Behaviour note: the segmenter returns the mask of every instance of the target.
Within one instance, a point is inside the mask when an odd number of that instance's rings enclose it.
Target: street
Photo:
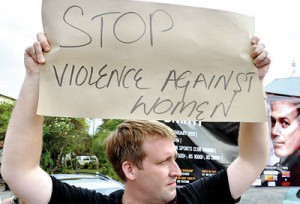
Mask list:
[[[245,193],[244,193],[239,203],[244,204],[282,204],[283,201],[286,193],[290,188],[288,187],[252,187]]]

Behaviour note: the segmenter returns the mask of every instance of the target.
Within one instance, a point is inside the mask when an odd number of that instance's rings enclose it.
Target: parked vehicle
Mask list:
[[[108,195],[114,191],[121,189],[124,189],[124,184],[111,178],[107,176],[96,174],[84,174],[78,173],[80,174],[54,174],[52,175],[63,182],[70,184],[68,185],[73,185],[78,187],[85,188],[99,192],[105,195]]]
[[[97,157],[95,156],[89,156],[83,155],[85,156],[77,156],[76,158],[79,164],[85,168],[90,167],[88,166],[92,165],[97,168],[99,164],[99,161]]]
[[[300,202],[300,188],[298,187],[291,187],[287,192],[285,195],[285,197],[282,203],[283,204],[299,204]]]

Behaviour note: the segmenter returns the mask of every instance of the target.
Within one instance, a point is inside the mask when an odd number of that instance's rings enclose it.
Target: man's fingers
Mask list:
[[[42,47],[40,42],[35,42],[33,45],[34,50],[35,54],[34,53],[35,57],[35,61],[39,63],[45,63],[45,58],[44,56]]]
[[[260,64],[265,61],[266,62],[271,59],[268,58],[268,56],[268,52],[266,50],[262,50],[255,58],[254,60],[254,64],[258,67],[261,67]],[[267,58],[269,59],[267,61],[266,58]]]
[[[255,64],[258,68],[263,67],[266,65],[270,65],[271,61],[272,60],[268,57],[266,57],[261,60],[256,64]]]
[[[257,45],[259,43],[260,39],[256,36],[254,36],[253,38],[252,36],[251,43],[253,45]]]
[[[262,43],[260,43],[257,45],[256,46],[254,50],[251,55],[253,57],[251,58],[256,58],[258,56],[264,51],[265,47],[266,46]]]
[[[32,57],[33,58],[37,58],[35,56],[35,52],[33,46],[28,46],[27,48],[26,46],[25,53],[25,54]]]
[[[25,50],[25,58],[26,56],[25,60],[27,57],[34,59],[33,60],[38,63],[38,61],[35,50],[34,46],[32,45],[33,46],[28,46]]]
[[[41,32],[40,32],[38,33],[37,34],[37,40],[40,42],[42,50],[47,52],[50,51],[50,47],[49,43],[45,34]]]

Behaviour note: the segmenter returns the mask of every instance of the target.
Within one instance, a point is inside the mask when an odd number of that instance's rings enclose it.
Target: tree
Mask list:
[[[105,139],[110,135],[112,131],[114,131],[119,124],[123,122],[123,120],[109,119],[111,120],[105,119],[102,124],[98,127],[94,137],[95,137],[93,144],[93,151],[98,158],[99,160],[99,170],[101,174],[104,174],[109,176],[117,180],[120,180],[114,171],[111,165],[110,164],[108,159],[105,153],[105,147],[103,144]]]
[[[87,154],[92,154],[92,143],[93,139],[88,133],[88,125],[84,118],[78,118],[56,117],[45,117],[43,129],[43,140],[44,140],[41,159],[41,167],[45,170],[49,172],[53,171],[58,170],[64,167],[61,161],[63,156],[67,154],[72,152],[76,155]],[[0,102],[0,141],[4,140],[6,134],[7,128],[12,111],[14,107],[14,103]]]
[[[88,134],[88,126],[85,119],[81,118],[54,117],[53,117],[45,117],[43,132],[44,141],[43,146],[42,159],[41,164],[42,168],[49,172],[60,170],[63,167],[61,161],[62,161],[62,157],[71,152],[72,152],[78,155],[91,152],[92,138]]]
[[[6,134],[7,127],[9,122],[14,105],[14,103],[2,102],[0,102],[0,141],[3,141]]]

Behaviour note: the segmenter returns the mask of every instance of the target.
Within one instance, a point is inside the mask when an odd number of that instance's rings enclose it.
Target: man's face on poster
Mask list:
[[[271,132],[272,139],[276,156],[281,157],[285,157],[290,155],[294,153],[300,146],[300,123],[298,118],[299,114],[296,106],[294,102],[289,100],[277,100],[272,103],[271,106],[272,109],[271,118],[272,127]]]

